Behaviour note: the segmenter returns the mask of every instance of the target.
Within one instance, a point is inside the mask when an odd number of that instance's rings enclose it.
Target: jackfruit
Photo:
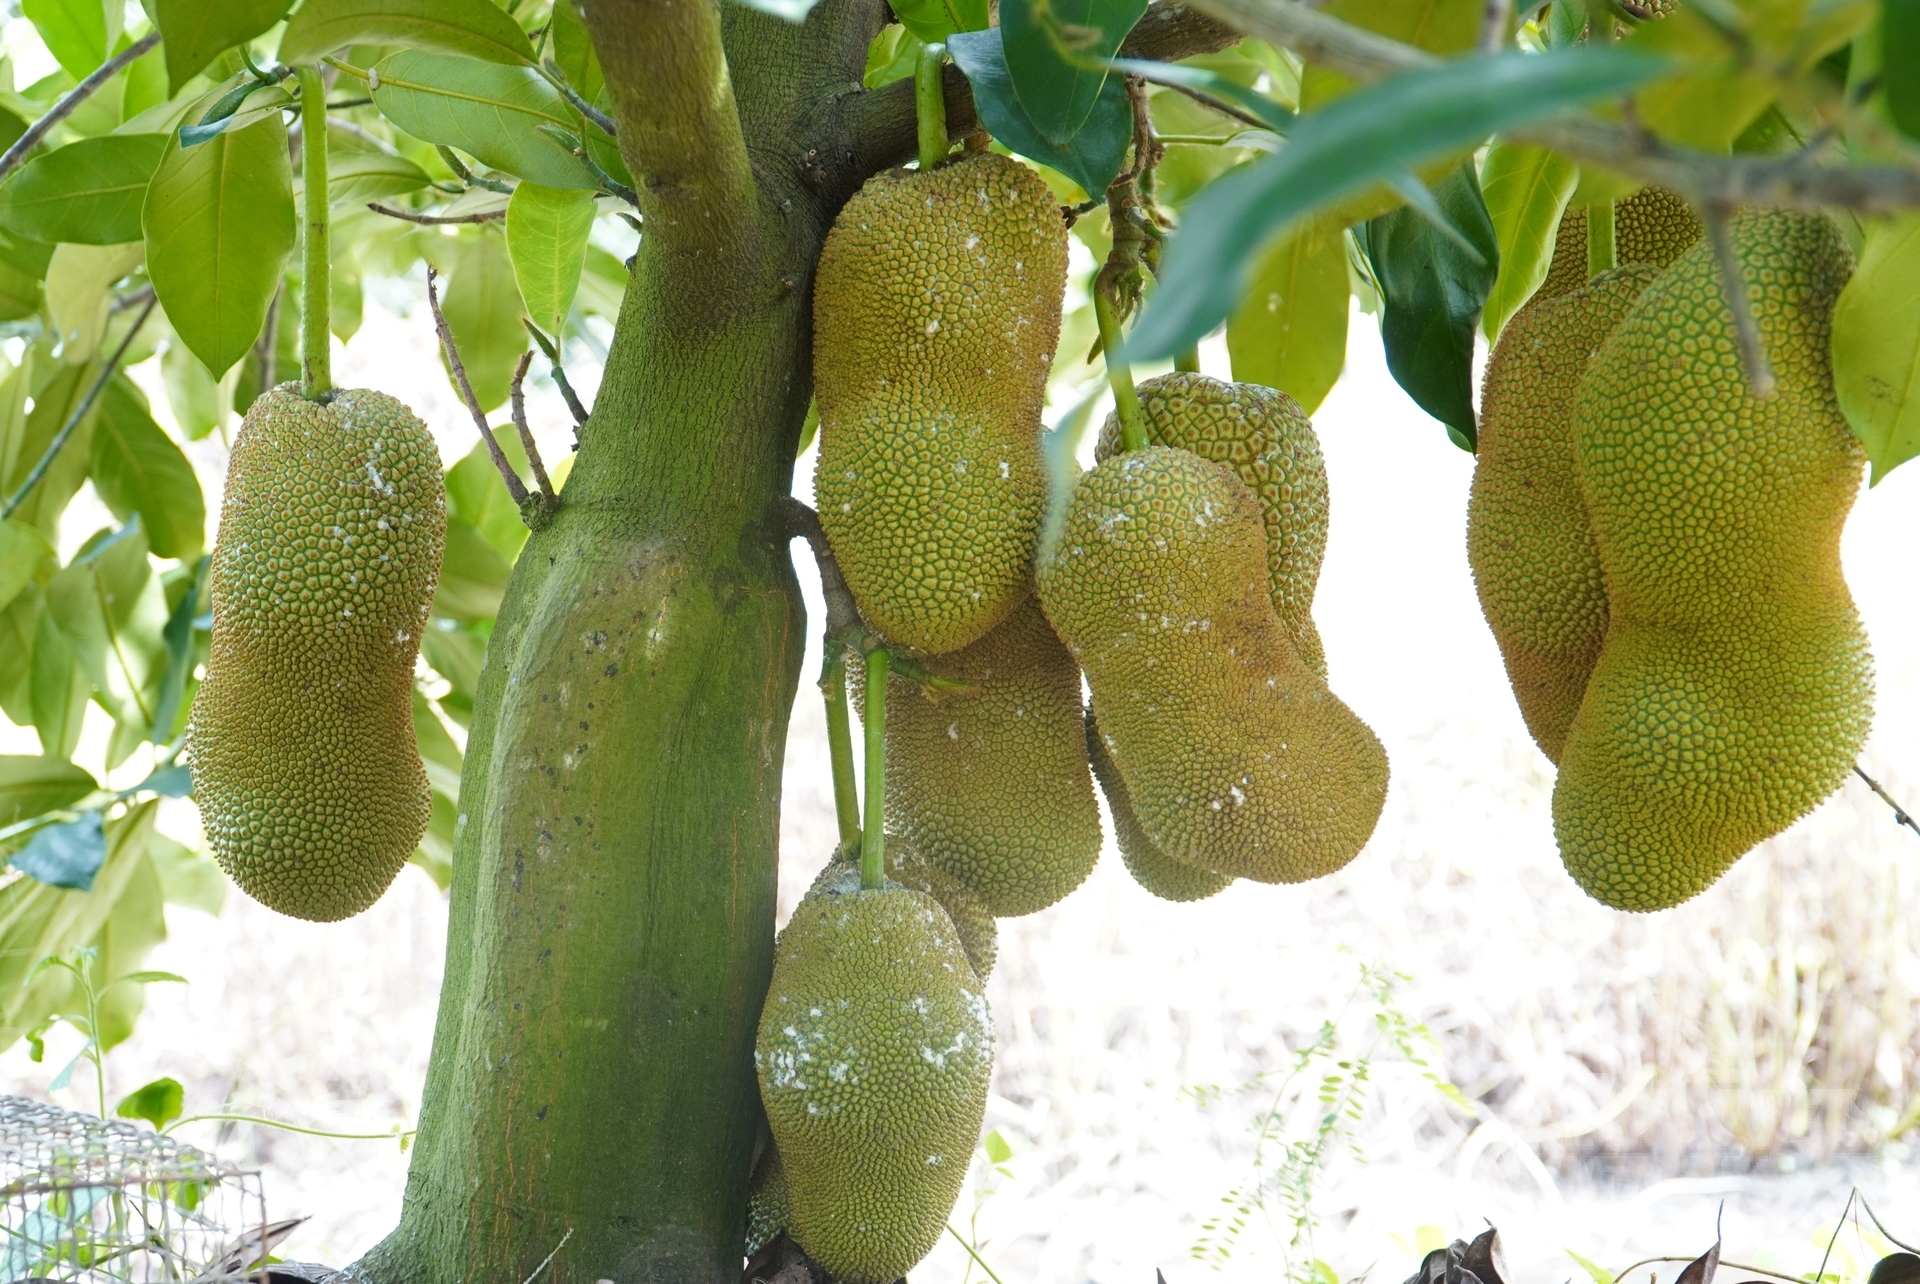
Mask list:
[[[1384,801],[1388,766],[1380,742],[1302,661],[1272,605],[1267,543],[1259,501],[1231,470],[1186,451],[1156,446],[1108,458],[1081,478],[1070,500],[1059,546],[1040,568],[1039,587],[1048,616],[1087,675],[1103,738],[1142,830],[1167,857],[1218,873],[1268,882],[1297,882],[1331,872],[1349,861],[1369,838]]]
[[[800,905],[776,946],[772,980],[758,1027],[755,1062],[767,1118],[788,1179],[789,1233],[806,1253],[846,1284],[890,1284],[918,1264],[937,1242],[960,1192],[980,1131],[990,1079],[994,1035],[985,997],[947,913],[925,894],[894,884],[874,890],[820,888]]]
[[[1476,464],[1468,510],[1468,554],[1483,612],[1496,638],[1527,728],[1546,756],[1557,762],[1607,631],[1607,597],[1599,555],[1574,470],[1574,398],[1588,362],[1658,272],[1643,264],[1603,273],[1590,284],[1522,311],[1503,332],[1486,366]]]
[[[869,623],[897,644],[929,653],[950,652],[977,640],[1007,616],[1027,593],[1046,484],[1040,448],[1041,410],[1058,333],[1068,241],[1058,205],[1035,171],[1006,157],[983,152],[927,172],[897,170],[873,177],[842,209],[821,252],[814,294],[815,377],[820,443],[815,486],[821,521],[850,589]]]
[[[950,917],[969,961],[977,976],[983,981],[990,975],[997,956],[997,925],[993,915],[986,910],[977,897],[963,885],[914,851],[903,838],[889,833],[886,843],[886,874],[891,880],[932,897]],[[815,879],[805,896],[858,891],[861,874],[858,854],[854,853],[831,861]]]
[[[245,417],[230,459],[219,538],[210,561],[213,627],[207,676],[193,704],[189,735],[192,776],[205,830],[218,862],[247,893],[278,912],[327,922],[358,914],[377,899],[408,859],[430,819],[430,790],[414,737],[412,686],[415,659],[433,597],[445,539],[445,493],[438,453],[428,430],[402,403],[377,391],[343,390],[326,404],[306,401],[291,382],[259,396]]]
[[[1173,372],[1143,381],[1137,388],[1150,444],[1184,449],[1232,469],[1259,499],[1265,521],[1269,577],[1274,607],[1306,666],[1320,678],[1327,674],[1324,649],[1311,612],[1329,530],[1329,498],[1325,463],[1311,423],[1292,396],[1252,383],[1227,383],[1199,373]],[[1096,459],[1103,460],[1121,452],[1118,416],[1110,414],[1098,441]]]
[[[1605,574],[1610,616],[1606,640],[1565,746],[1554,801],[1555,830],[1568,871],[1591,895],[1620,909],[1652,910],[1679,903],[1705,889],[1742,854],[1809,811],[1843,782],[1870,727],[1873,684],[1865,636],[1842,575],[1838,540],[1861,479],[1864,454],[1834,399],[1829,352],[1831,308],[1851,269],[1851,256],[1837,230],[1824,218],[1757,209],[1736,217],[1730,231],[1778,390],[1765,399],[1749,392],[1712,246],[1697,244],[1648,288],[1592,361],[1578,394],[1577,465]]]
[[[968,888],[993,916],[1010,917],[1034,913],[1062,899],[1082,883],[1096,864],[1101,846],[1100,821],[1085,751],[1079,670],[1031,594],[991,633],[959,651],[923,662],[928,674],[965,683],[963,688],[930,689],[897,673],[890,678],[885,739],[888,813],[910,848]]]
[[[1138,884],[1154,896],[1174,902],[1189,902],[1205,899],[1221,891],[1234,879],[1174,860],[1159,850],[1141,827],[1128,800],[1124,783],[1102,744],[1093,710],[1088,708],[1085,724],[1087,753],[1096,778],[1107,799],[1123,863]]]
[[[1702,235],[1703,225],[1684,199],[1667,189],[1649,186],[1615,203],[1615,266],[1642,264],[1664,269],[1675,261]],[[1589,282],[1586,209],[1570,206],[1562,215],[1547,276],[1531,298],[1536,303],[1567,293]]]
[[[747,1210],[746,1256],[751,1257],[786,1229],[790,1218],[788,1187],[778,1148],[769,1141],[755,1167],[750,1180]]]

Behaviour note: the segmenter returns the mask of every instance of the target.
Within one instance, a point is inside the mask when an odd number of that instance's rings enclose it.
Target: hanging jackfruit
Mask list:
[[[1839,535],[1859,485],[1865,455],[1834,400],[1829,349],[1831,308],[1852,267],[1846,244],[1827,219],[1756,209],[1736,217],[1730,231],[1777,389],[1765,399],[1750,393],[1711,245],[1699,243],[1648,288],[1593,360],[1578,393],[1577,468],[1605,574],[1610,613],[1607,637],[1564,749],[1554,800],[1555,829],[1566,868],[1591,895],[1618,908],[1652,911],[1702,892],[1745,851],[1803,816],[1843,782],[1869,729],[1873,694],[1866,639],[1840,570]]]
[[[1645,265],[1614,269],[1581,288],[1523,310],[1503,332],[1486,366],[1476,464],[1468,510],[1468,555],[1482,609],[1496,639],[1526,725],[1543,752],[1556,763],[1605,637],[1608,605],[1599,555],[1574,470],[1574,397],[1589,360],[1657,274]]]
[[[1152,446],[1110,458],[1079,479],[1057,548],[1040,569],[1039,586],[1047,615],[1087,675],[1103,738],[1141,827],[1159,850],[1173,859],[1221,874],[1272,882],[1297,882],[1331,872],[1350,860],[1370,836],[1384,800],[1388,765],[1378,740],[1304,663],[1272,605],[1264,524],[1258,499],[1233,472],[1187,451]]]
[[[887,877],[901,885],[931,896],[951,918],[969,962],[982,981],[989,977],[997,957],[997,923],[975,895],[955,879],[917,853],[901,836],[889,834],[886,841],[885,861]],[[848,893],[859,889],[861,874],[858,852],[832,860],[816,877],[805,896]]]
[[[1086,714],[1086,741],[1088,756],[1095,775],[1107,799],[1114,824],[1116,841],[1126,868],[1140,886],[1154,896],[1174,902],[1205,900],[1231,884],[1232,878],[1171,859],[1156,847],[1135,818],[1123,781],[1103,745],[1092,708]]]
[[[1669,266],[1700,238],[1704,227],[1683,198],[1665,188],[1647,187],[1615,203],[1615,266],[1642,264],[1660,268]],[[1587,222],[1585,208],[1569,207],[1562,215],[1547,276],[1531,299],[1538,302],[1570,292],[1588,282]]]
[[[777,1146],[768,1142],[750,1178],[747,1212],[746,1256],[751,1257],[786,1229],[790,1216],[787,1182]]]
[[[425,426],[401,403],[376,391],[344,390],[324,405],[306,400],[288,383],[259,396],[246,416],[232,452],[210,578],[214,622],[208,673],[193,705],[189,739],[195,794],[215,857],[248,894],[284,914],[323,922],[348,917],[372,905],[407,861],[430,818],[429,786],[415,742],[412,709],[413,666],[434,593],[445,537],[445,492],[437,450]]]
[[[928,895],[894,884],[878,890],[819,888],[800,905],[776,946],[772,979],[758,1029],[755,1058],[763,1104],[788,1179],[789,1233],[806,1253],[847,1284],[890,1284],[918,1264],[937,1242],[957,1199],[981,1128],[991,1071],[993,1031],[984,994],[946,912]]]
[[[842,210],[824,244],[815,285],[815,386],[821,426],[816,488],[821,521],[851,590],[869,623],[897,644],[930,653],[952,651],[977,640],[1002,620],[1027,592],[1046,483],[1039,441],[1045,387],[1057,338],[1068,242],[1058,205],[1036,172],[1016,161],[987,152],[927,171],[893,171],[872,178]]]

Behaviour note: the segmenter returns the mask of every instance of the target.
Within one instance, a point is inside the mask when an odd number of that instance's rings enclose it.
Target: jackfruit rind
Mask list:
[[[990,974],[997,958],[997,923],[978,898],[962,884],[919,855],[898,835],[888,834],[886,850],[886,873],[892,882],[929,895],[945,910],[953,923],[963,949],[977,976],[984,981]],[[834,860],[819,873],[805,895],[846,893],[859,890],[861,871],[857,855]]]
[[[1137,388],[1150,444],[1182,448],[1233,470],[1261,502],[1268,544],[1268,569],[1274,606],[1308,668],[1324,679],[1327,670],[1323,646],[1311,612],[1329,529],[1329,494],[1324,458],[1309,418],[1289,394],[1252,383],[1229,383],[1199,373],[1173,372],[1143,381]],[[1121,451],[1118,416],[1110,414],[1099,438],[1095,459],[1103,460]]]
[[[1107,459],[1081,478],[1068,507],[1059,549],[1039,570],[1042,601],[1058,633],[1085,671],[1105,742],[1144,832],[1166,856],[1219,873],[1267,882],[1302,882],[1347,864],[1370,837],[1384,801],[1388,764],[1378,739],[1302,662],[1271,604],[1264,525],[1258,500],[1231,470],[1179,449],[1150,447]]]
[[[769,1142],[755,1167],[750,1180],[747,1209],[746,1256],[751,1257],[786,1229],[790,1218],[788,1190],[785,1173],[777,1146]]]
[[[923,173],[897,170],[872,178],[842,210],[824,244],[815,285],[815,386],[821,426],[816,491],[821,520],[850,588],[870,624],[898,644],[932,654],[955,650],[985,635],[1026,595],[1047,483],[1038,436],[1065,280],[1067,237],[1057,204],[1038,174],[1018,162],[988,152]]]
[[[189,740],[196,799],[214,856],[248,894],[284,914],[322,922],[348,917],[374,903],[409,857],[430,819],[430,792],[415,740],[411,699],[415,657],[431,604],[445,538],[444,486],[437,450],[425,426],[399,401],[376,392],[349,389],[323,405],[302,399],[297,384],[285,384],[255,399],[233,447],[210,577],[214,623],[208,672],[193,705]]]
[[[1663,268],[1672,264],[1701,237],[1703,225],[1685,200],[1668,189],[1649,186],[1615,203],[1615,262],[1617,266],[1640,264]],[[1548,273],[1532,299],[1537,302],[1562,295],[1589,283],[1586,216],[1585,209],[1571,206],[1563,212]]]
[[[986,999],[947,914],[926,894],[897,886],[871,891],[819,891],[800,905],[776,947],[772,979],[758,1029],[755,1062],[767,1118],[789,1182],[789,1232],[802,1249],[846,1284],[890,1284],[918,1264],[938,1241],[961,1189],[981,1128],[991,1072],[994,1036]]]
[[[1839,535],[1860,483],[1864,454],[1834,400],[1828,337],[1832,306],[1852,267],[1845,242],[1825,218],[1757,209],[1736,217],[1730,231],[1778,390],[1763,400],[1749,392],[1711,246],[1697,244],[1647,290],[1592,362],[1578,394],[1577,466],[1605,572],[1611,614],[1607,638],[1565,747],[1554,799],[1555,828],[1566,868],[1591,895],[1618,908],[1653,911],[1703,891],[1743,853],[1807,813],[1845,780],[1870,726],[1873,692],[1867,641],[1841,572]]]
[[[1086,740],[1088,755],[1095,777],[1107,799],[1115,830],[1116,842],[1126,868],[1140,886],[1154,896],[1173,902],[1199,901],[1217,894],[1232,882],[1232,878],[1174,860],[1161,853],[1140,826],[1127,797],[1125,784],[1103,745],[1092,708],[1086,714]]]
[[[1496,639],[1527,728],[1546,756],[1557,762],[1606,634],[1607,598],[1599,554],[1574,471],[1574,398],[1590,359],[1658,273],[1644,264],[1604,273],[1586,286],[1522,311],[1504,330],[1486,366],[1476,464],[1468,510],[1468,554],[1482,610]]]
[[[1051,628],[1037,600],[1030,595],[992,632],[957,652],[926,660],[928,673],[966,684],[961,688],[931,689],[897,674],[890,680],[886,732],[888,816],[914,852],[970,889],[988,911],[1000,918],[1030,914],[1058,902],[1082,883],[1098,861],[1102,834],[1083,739],[1080,670]]]

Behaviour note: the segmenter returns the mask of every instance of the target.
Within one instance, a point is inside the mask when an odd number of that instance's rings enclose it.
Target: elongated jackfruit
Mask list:
[[[917,854],[967,887],[990,913],[1004,918],[1037,912],[1065,897],[1083,882],[1098,860],[1102,832],[1085,750],[1079,669],[1031,595],[988,635],[959,651],[925,661],[928,673],[965,684],[963,688],[929,689],[896,673],[890,680],[886,733],[886,778],[889,819]]]
[[[1067,251],[1066,230],[1050,190],[1033,170],[1004,156],[981,154],[926,172],[896,171],[873,177],[841,211],[822,249],[815,288],[815,385],[821,426],[816,489],[821,520],[846,580],[868,622],[896,643],[930,653],[953,651],[978,639],[1007,616],[1027,592],[1045,489],[1039,437],[1046,381],[1057,339]]]
[[[1865,455],[1834,400],[1829,355],[1830,310],[1852,267],[1846,243],[1824,218],[1760,209],[1736,217],[1730,231],[1778,390],[1764,399],[1750,393],[1711,246],[1690,250],[1645,292],[1594,359],[1577,395],[1579,479],[1598,541],[1611,612],[1606,640],[1566,743],[1554,798],[1555,830],[1568,871],[1593,896],[1620,909],[1651,910],[1675,904],[1704,890],[1742,854],[1810,810],[1843,782],[1868,731],[1873,699],[1866,639],[1842,575],[1838,540],[1860,480]]]
[[[1380,742],[1304,663],[1272,606],[1264,525],[1258,499],[1232,471],[1184,450],[1152,446],[1110,458],[1079,479],[1056,552],[1040,567],[1039,587],[1048,616],[1087,675],[1105,746],[1125,782],[1134,815],[1157,849],[1173,859],[1221,874],[1270,882],[1297,882],[1331,872],[1350,860],[1370,836],[1384,800],[1388,766]]]
[[[1645,265],[1606,272],[1584,287],[1521,311],[1504,330],[1486,366],[1476,464],[1468,510],[1468,554],[1483,612],[1496,638],[1526,725],[1543,752],[1556,763],[1606,635],[1607,597],[1599,554],[1575,472],[1575,394],[1590,359],[1658,273]]]
[[[918,854],[901,835],[888,834],[885,853],[886,875],[894,882],[932,897],[950,917],[969,962],[982,981],[990,975],[997,957],[997,925],[994,918],[969,889]],[[816,877],[806,896],[848,893],[859,889],[861,871],[857,853],[832,861]]]
[[[1199,373],[1174,372],[1143,381],[1137,388],[1150,444],[1184,449],[1232,469],[1259,499],[1266,528],[1268,569],[1274,607],[1308,669],[1324,678],[1326,671],[1324,649],[1311,612],[1329,530],[1329,495],[1324,460],[1309,418],[1288,394],[1252,383],[1228,383]],[[1110,414],[1099,439],[1095,458],[1103,460],[1121,452],[1119,418]]]
[[[810,1256],[847,1284],[890,1284],[918,1264],[937,1242],[961,1189],[984,1114],[993,1054],[993,1031],[984,994],[948,916],[931,897],[896,884],[872,891],[821,889],[800,905],[776,946],[773,975],[758,1029],[755,1058],[763,1104],[788,1179],[789,1233]]]
[[[748,1197],[747,1231],[745,1251],[750,1258],[786,1229],[790,1218],[788,1189],[784,1169],[777,1146],[769,1142],[751,1174]]]
[[[193,705],[189,739],[195,792],[213,854],[245,891],[271,908],[302,919],[331,921],[359,913],[379,897],[412,853],[429,819],[430,789],[416,746],[411,702],[414,663],[432,600],[445,539],[444,485],[436,448],[425,426],[395,399],[369,390],[342,391],[325,405],[307,401],[288,383],[259,396],[246,416],[232,452],[210,578],[214,622],[208,673]]]
[[[1664,188],[1648,187],[1615,203],[1615,266],[1648,265],[1661,269],[1673,263],[1702,236],[1703,226],[1683,198]],[[1588,283],[1587,219],[1585,209],[1570,207],[1562,215],[1547,276],[1532,298],[1536,302],[1563,295]]]
[[[1127,870],[1142,888],[1157,897],[1177,903],[1207,899],[1233,882],[1232,878],[1174,860],[1160,851],[1135,818],[1124,782],[1102,743],[1093,709],[1088,709],[1086,719],[1086,739],[1089,761],[1108,802],[1115,829],[1116,842]]]

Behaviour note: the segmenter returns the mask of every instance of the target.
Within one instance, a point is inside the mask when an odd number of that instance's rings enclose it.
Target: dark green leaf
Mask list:
[[[444,309],[475,394],[483,410],[492,410],[507,400],[513,368],[530,341],[519,319],[524,309],[516,288],[513,267],[501,237],[486,228],[462,241],[444,296]]]
[[[1001,0],[1000,28],[1005,65],[1014,91],[1027,116],[1045,139],[1058,146],[1068,146],[1094,111],[1110,74],[1101,63],[1112,57],[1147,5],[1145,0]],[[1071,54],[1062,48],[1063,42],[1072,44]]]
[[[1054,144],[1031,122],[1013,90],[1004,59],[999,27],[984,31],[955,34],[947,43],[952,56],[969,79],[982,122],[996,139],[1015,152],[1064,173],[1091,196],[1100,196],[1118,173],[1131,138],[1132,118],[1121,76],[1108,76],[1092,111],[1067,147]]]
[[[7,826],[75,803],[97,789],[97,783],[89,773],[77,765],[60,758],[40,756],[0,755],[0,826]]]
[[[51,243],[40,242],[24,238],[0,234],[0,263],[17,270],[34,281],[44,280],[49,269],[55,246]]]
[[[371,93],[380,111],[398,126],[422,141],[458,148],[494,168],[550,187],[594,189],[598,184],[581,160],[541,126],[555,126],[577,138],[584,127],[580,118],[555,87],[531,66],[510,66],[441,53],[407,50],[387,56],[374,68],[379,80]]]
[[[96,245],[121,244],[141,239],[141,210],[148,184],[168,144],[165,135],[129,134],[79,140],[33,159],[0,187],[0,227],[25,239],[46,243],[73,242]]]
[[[90,810],[73,821],[47,826],[35,832],[27,845],[10,859],[9,865],[46,885],[84,892],[91,890],[95,877],[105,860],[106,846],[100,812]]]
[[[499,63],[532,64],[535,50],[508,12],[487,0],[305,0],[286,27],[278,54],[282,62],[310,61],[352,45],[382,45],[443,51]]]
[[[102,499],[121,521],[138,511],[146,528],[152,552],[160,557],[190,560],[197,557],[204,542],[206,510],[197,477],[182,451],[153,420],[140,392],[123,373],[110,381],[100,400],[101,412],[95,424],[91,475]]]
[[[1911,138],[1920,139],[1920,0],[1882,0],[1882,82],[1887,111],[1897,128]]]
[[[1876,1262],[1868,1278],[1867,1284],[1920,1284],[1920,1256],[1907,1252],[1899,1252],[1888,1255]]]
[[[1457,169],[1432,193],[1444,225],[1434,216],[1410,206],[1372,220],[1366,227],[1365,247],[1383,296],[1382,334],[1389,371],[1417,404],[1448,427],[1457,443],[1471,451],[1475,440],[1472,376],[1473,342],[1479,315],[1497,272],[1499,246],[1470,161]]]
[[[43,288],[40,279],[19,269],[0,255],[0,322],[21,320],[33,315],[39,310],[43,296]]]
[[[77,80],[83,78],[107,59],[109,38],[107,12],[102,0],[22,0],[22,12],[30,20],[61,67]]]
[[[1165,253],[1161,291],[1149,304],[1126,348],[1135,362],[1166,356],[1196,343],[1226,316],[1245,290],[1257,254],[1275,234],[1298,219],[1345,196],[1401,174],[1423,160],[1472,143],[1494,132],[1549,117],[1586,101],[1619,93],[1660,75],[1664,63],[1611,48],[1578,47],[1539,54],[1506,53],[1457,59],[1396,76],[1301,117],[1281,152],[1222,176],[1192,200]]]
[[[257,80],[247,80],[233,87],[197,116],[193,123],[184,125],[178,130],[180,143],[184,147],[197,146],[233,128],[237,128],[258,118],[258,112],[242,118],[241,110],[251,96],[276,87]]]
[[[148,1121],[156,1130],[184,1114],[184,1089],[177,1080],[167,1077],[150,1082],[122,1099],[115,1107],[116,1117]]]
[[[191,797],[191,773],[184,764],[174,763],[154,771],[134,787],[134,792],[150,792],[163,797]]]
[[[155,20],[162,33],[170,93],[177,93],[182,86],[228,48],[264,34],[287,13],[291,0],[156,0]]]
[[[942,42],[954,33],[984,30],[989,24],[989,6],[986,0],[895,0],[893,11],[907,33],[920,42],[929,43]]]
[[[425,171],[405,157],[373,151],[335,151],[329,158],[328,188],[330,204],[359,204],[417,191],[428,186],[431,180]]]

